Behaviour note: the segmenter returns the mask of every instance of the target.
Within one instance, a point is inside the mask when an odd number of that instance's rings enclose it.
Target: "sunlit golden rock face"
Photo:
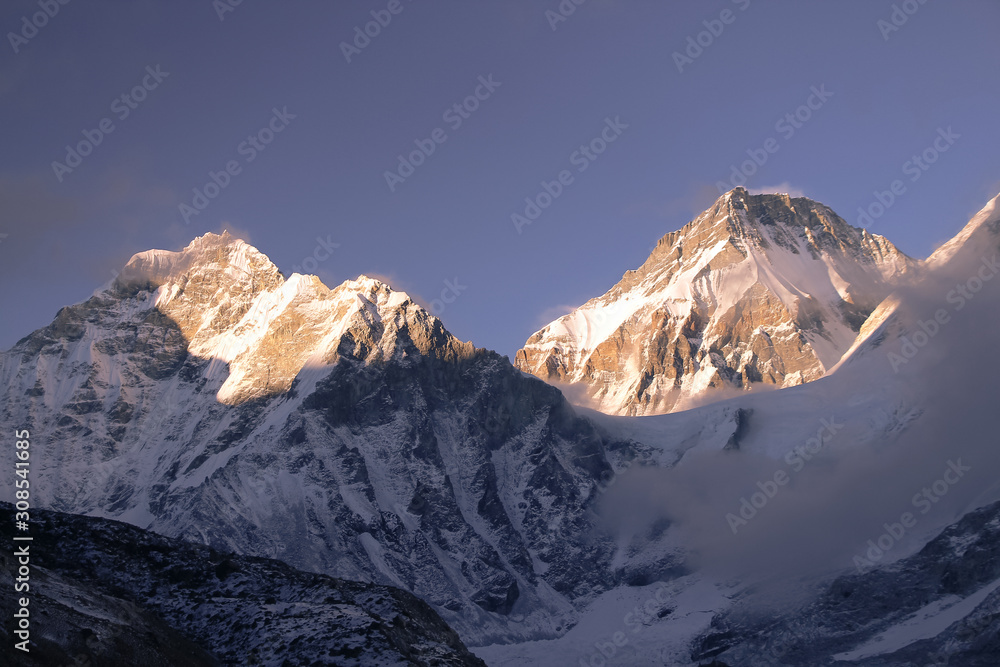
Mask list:
[[[821,378],[851,346],[866,318],[916,264],[884,238],[850,226],[828,208],[811,200],[780,195],[752,195],[738,187],[685,227],[662,238],[640,269],[629,271],[608,292],[534,333],[515,357],[517,367],[550,382],[582,384],[594,407],[610,414],[633,415],[659,414],[681,409],[721,388],[745,390],[757,385],[791,386]]]
[[[224,380],[216,395],[221,403],[235,404],[288,392],[304,368],[332,366],[343,353],[370,363],[406,353],[398,344],[400,330],[405,332],[406,345],[421,353],[447,354],[449,350],[471,352],[472,345],[459,343],[446,334],[438,321],[402,292],[396,292],[380,281],[363,276],[330,289],[314,276],[292,275],[286,280],[266,256],[244,242],[227,235],[206,234],[179,252],[149,251],[135,255],[115,282],[115,289],[123,293],[145,291],[152,292],[156,311],[169,320],[181,335],[174,344],[194,356],[212,361],[211,375]]]

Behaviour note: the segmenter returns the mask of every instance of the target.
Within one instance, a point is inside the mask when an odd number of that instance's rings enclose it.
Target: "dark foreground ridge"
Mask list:
[[[407,592],[387,586],[349,581],[296,570],[278,561],[221,553],[209,547],[168,538],[116,521],[45,511],[33,510],[30,534],[30,554],[30,591],[14,594],[12,541],[14,522],[12,505],[0,502],[0,532],[5,546],[0,551],[0,582],[4,609],[14,609],[14,595],[30,597],[30,654],[15,650],[10,619],[2,625],[3,654],[11,657],[11,665],[175,666],[230,665],[403,665],[484,666],[429,605]]]

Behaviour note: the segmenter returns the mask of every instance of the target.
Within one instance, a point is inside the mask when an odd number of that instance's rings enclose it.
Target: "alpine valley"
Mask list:
[[[408,295],[366,275],[331,288],[314,276],[284,275],[263,253],[229,234],[201,236],[178,252],[152,250],[136,254],[115,279],[0,355],[0,421],[31,431],[33,524],[38,552],[33,656],[120,655],[124,645],[146,664],[686,665],[1000,665],[1000,459],[995,418],[1000,372],[995,346],[1000,309],[1000,212],[995,198],[957,236],[924,261],[907,257],[884,237],[852,227],[821,203],[780,194],[752,195],[737,187],[686,226],[663,237],[645,262],[606,292],[533,334],[513,360],[457,339]]]

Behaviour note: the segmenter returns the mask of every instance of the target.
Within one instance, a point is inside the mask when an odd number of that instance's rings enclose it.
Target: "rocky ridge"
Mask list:
[[[290,664],[483,666],[428,604],[406,592],[389,587],[339,580],[323,575],[298,571],[280,562],[219,552],[209,547],[165,538],[119,522],[36,510],[32,523],[30,601],[32,638],[27,652],[6,649],[13,665],[85,664],[112,667],[137,665],[286,665]],[[8,545],[13,535],[13,507],[2,503],[0,529]],[[12,568],[4,567],[0,573],[5,597],[13,597]],[[7,647],[14,643],[5,622],[2,633]],[[11,550],[4,549],[2,560],[13,562]]]

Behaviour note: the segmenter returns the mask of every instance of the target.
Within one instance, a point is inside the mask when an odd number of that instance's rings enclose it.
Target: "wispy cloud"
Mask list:
[[[536,319],[535,326],[540,329],[563,316],[569,314],[578,308],[578,305],[571,305],[563,304],[547,308],[540,313]]]
[[[862,364],[839,370],[840,385],[834,377],[826,378],[827,387],[836,387],[826,413],[815,416],[842,421],[849,431],[837,436],[809,464],[792,474],[787,460],[748,451],[690,452],[674,469],[644,468],[629,470],[602,499],[602,511],[619,539],[643,539],[658,521],[669,520],[690,550],[692,561],[726,576],[777,575],[784,579],[851,568],[852,561],[869,539],[880,536],[887,522],[898,521],[902,512],[914,510],[913,498],[935,483],[952,460],[973,467],[920,521],[921,531],[893,550],[893,559],[920,547],[924,540],[965,511],[996,499],[1000,490],[994,471],[1000,463],[1000,450],[996,447],[994,411],[988,406],[1000,390],[1000,376],[986,351],[995,347],[995,332],[1000,323],[1000,283],[986,283],[970,307],[964,309],[920,351],[920,357],[899,372],[907,374],[897,408],[901,414],[920,414],[912,425],[876,432],[872,442],[854,441],[847,435],[864,413],[851,413],[849,407],[869,371],[857,370],[870,363],[882,363],[879,349]],[[946,304],[944,294],[977,273],[983,258],[996,254],[996,237],[948,270],[906,290],[900,318],[913,331]],[[779,470],[787,471],[793,479],[736,535],[725,519]]]
[[[787,181],[774,186],[764,186],[757,188],[748,189],[751,194],[786,194],[794,198],[807,196],[802,189],[794,187]]]

